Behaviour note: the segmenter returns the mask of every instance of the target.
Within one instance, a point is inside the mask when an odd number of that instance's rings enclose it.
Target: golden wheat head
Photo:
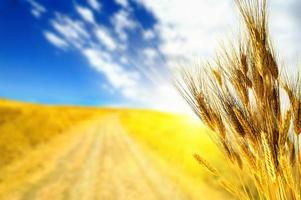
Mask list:
[[[292,199],[301,199],[300,193],[301,189],[301,169],[299,137],[301,133],[301,79],[299,75],[294,78],[288,78],[280,73],[280,68],[269,38],[267,14],[267,0],[235,0],[237,6],[243,20],[245,29],[243,39],[238,41],[238,45],[232,44],[230,48],[224,48],[214,61],[202,66],[198,66],[188,70],[183,68],[177,87],[186,100],[200,118],[213,132],[217,143],[231,162],[242,176],[248,175],[253,183],[243,187],[255,187],[258,194],[251,194],[245,190],[244,198],[251,199],[256,195],[261,199],[275,200]],[[212,173],[214,169],[198,155],[196,159]],[[229,191],[229,185],[222,182],[225,187]],[[290,106],[284,106],[287,98]]]

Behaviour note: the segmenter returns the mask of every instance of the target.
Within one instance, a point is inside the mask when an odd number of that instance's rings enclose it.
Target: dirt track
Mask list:
[[[147,200],[156,199],[186,199],[184,195],[168,180],[158,173],[156,169],[152,166],[151,161],[146,158],[128,136],[120,124],[116,116],[111,116],[102,120],[92,128],[87,129],[84,133],[74,138],[68,138],[71,140],[62,149],[54,160],[55,162],[52,167],[44,172],[35,180],[31,182],[26,181],[20,182],[14,187],[5,187],[4,182],[0,185],[0,199],[40,200],[79,199],[99,199],[103,200],[118,199],[126,200],[143,199]],[[31,177],[36,173],[41,173],[38,166],[35,171],[32,172]],[[41,158],[40,162],[47,162],[47,155]],[[37,165],[42,165],[38,161]]]
[[[152,159],[146,156],[126,133],[119,121],[118,116],[114,115],[100,120],[77,134],[73,134],[72,137],[68,136],[45,146],[46,147],[29,155],[26,159],[22,160],[13,167],[0,171],[0,200],[59,200],[63,199],[70,200],[159,200],[178,200],[191,199],[182,191],[158,169],[153,165]]]

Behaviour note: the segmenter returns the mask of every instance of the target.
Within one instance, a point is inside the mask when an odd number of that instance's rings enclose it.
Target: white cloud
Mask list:
[[[129,5],[128,0],[115,0],[115,2],[123,7],[128,7]]]
[[[126,70],[119,65],[115,63],[114,62],[109,54],[104,53],[99,50],[91,48],[83,49],[82,53],[88,60],[91,66],[98,71],[104,74],[111,85],[116,89],[120,89],[123,94],[127,97],[131,98],[135,96],[138,90],[137,87],[138,81],[139,83],[140,76],[137,72],[133,71]]]
[[[192,60],[196,58],[205,58],[209,55],[213,55],[214,50],[217,45],[217,40],[222,38],[221,35],[223,36],[230,32],[230,27],[236,24],[234,20],[233,10],[233,5],[231,0],[226,0],[222,1],[218,0],[185,0],[187,1],[179,0],[168,1],[154,0],[135,0],[144,6],[154,14],[158,22],[155,28],[162,42],[160,45],[160,49],[170,60],[183,58],[185,59]]]
[[[111,34],[108,28],[95,23],[92,26],[88,24],[92,22],[91,18],[82,16],[83,20],[73,19],[66,15],[56,13],[55,18],[50,21],[54,32],[46,31],[44,33],[48,41],[59,48],[64,49],[71,47],[80,52],[88,61],[90,66],[105,76],[109,84],[109,88],[102,88],[111,92],[114,91],[118,91],[123,96],[127,98],[133,99],[138,97],[141,90],[140,75],[137,71],[128,69],[123,65],[129,62],[126,56],[122,56],[114,58],[118,53],[122,49],[126,48],[123,43],[118,43]],[[88,30],[93,30],[90,32],[86,31]],[[81,7],[76,9],[82,9]],[[96,38],[92,35],[93,33]]]
[[[82,47],[90,36],[88,32],[86,31],[84,27],[84,23],[78,20],[74,20],[67,16],[60,14],[57,13],[55,19],[51,21],[51,23],[54,29],[66,40],[77,48],[82,48]]]
[[[142,34],[143,34],[143,38],[146,40],[150,40],[154,38],[155,38],[155,32],[154,31],[149,29],[150,30],[144,30]]]
[[[34,0],[27,0],[27,1],[31,6],[31,12],[34,17],[38,18],[42,17],[40,16],[47,11],[45,7],[36,1]]]
[[[55,34],[51,32],[47,31],[46,32],[45,30],[44,35],[49,42],[55,46],[62,49],[66,49],[68,47],[68,43],[61,38]]]
[[[107,30],[103,27],[97,27],[95,30],[95,34],[98,39],[107,49],[112,51],[116,49],[117,47],[117,45],[115,41]]]
[[[141,52],[143,52],[144,60],[145,64],[146,64],[150,67],[152,67],[156,65],[157,63],[156,64],[159,54],[158,56],[158,51],[156,49],[152,48],[146,48]]]
[[[155,26],[155,30],[161,42],[159,45],[160,50],[167,58],[167,66],[177,66],[183,61],[189,65],[193,63],[197,60],[205,60],[213,58],[216,50],[219,46],[220,41],[232,39],[235,41],[233,37],[239,30],[240,23],[239,14],[232,0],[188,0],[184,1],[180,0],[167,1],[157,0],[135,0],[152,12],[158,21]],[[295,10],[291,9],[300,6],[299,0],[276,0],[269,3],[270,29],[277,56],[282,61],[283,59],[288,66],[288,71],[293,72],[296,70],[297,53],[301,53],[301,49],[299,44],[301,40],[300,31],[300,13],[298,9]]]
[[[134,21],[131,15],[132,8],[127,0],[114,0],[123,7],[110,18],[114,30],[97,22],[93,14],[93,9],[99,11],[101,4],[96,0],[87,0],[90,8],[79,7],[75,8],[83,19],[74,19],[67,15],[57,14],[55,18],[51,23],[55,32],[44,31],[44,35],[51,44],[63,49],[75,47],[88,61],[91,67],[105,76],[108,82],[107,86],[108,91],[113,91],[142,104],[159,109],[185,112],[190,109],[166,78],[162,77],[168,66],[178,66],[182,59],[188,65],[198,59],[207,59],[212,57],[220,40],[229,39],[238,28],[238,13],[232,0],[149,0],[134,0],[152,12],[157,21],[154,27],[142,31],[142,36],[145,42],[152,42],[154,38],[158,38],[159,46],[150,46],[150,48],[127,48],[128,43],[129,31],[140,28],[138,22]],[[295,3],[299,0],[276,0],[271,3],[271,32],[281,55],[292,57],[294,51],[299,48],[300,34],[299,28],[300,20],[293,16],[288,4]],[[166,58],[166,62],[161,56],[161,52]],[[135,67],[137,71],[126,67]]]
[[[188,61],[192,62],[197,59],[209,59],[213,57],[216,50],[219,46],[220,41],[227,40],[238,32],[240,24],[238,19],[239,15],[233,0],[185,0],[187,1],[179,0],[167,1],[157,0],[135,0],[152,12],[158,21],[155,27],[155,29],[161,39],[160,50],[167,58],[167,62],[171,63],[175,63],[182,59]],[[296,52],[301,50],[298,44],[301,39],[300,34],[300,26],[296,22],[300,17],[298,9],[293,9],[301,5],[298,0],[277,0],[269,2],[269,11],[272,39],[274,41],[280,55],[283,55],[290,60],[296,59]]]
[[[157,51],[155,49],[149,48],[147,48],[143,50],[143,52],[146,57],[150,59],[154,59],[157,55]]]
[[[86,21],[93,24],[95,23],[95,21],[93,13],[90,9],[77,5],[75,7],[80,16]]]
[[[49,42],[61,49],[69,48],[79,52],[83,57],[87,59],[89,66],[94,69],[105,77],[108,83],[103,89],[108,91],[110,93],[117,92],[122,96],[134,100],[138,100],[138,98],[144,89],[144,85],[141,81],[141,76],[139,72],[133,69],[129,69],[125,66],[131,61],[131,57],[127,57],[126,54],[120,54],[127,48],[126,43],[115,38],[117,34],[126,30],[134,27],[133,22],[128,20],[128,13],[124,11],[122,12],[118,12],[114,16],[117,24],[113,31],[115,30],[116,34],[113,34],[109,28],[96,22],[94,18],[93,13],[90,9],[79,6],[75,6],[76,10],[80,15],[82,19],[77,19],[61,13],[55,13],[55,17],[50,20],[53,30],[44,32],[45,36]]]
[[[175,0],[171,1],[167,0],[135,0],[140,4],[152,12],[158,21],[154,29],[158,35],[161,43],[159,45],[160,51],[167,57],[166,66],[177,66],[183,61],[187,64],[193,63],[197,60],[204,60],[213,58],[220,41],[227,40],[236,33],[239,29],[238,11],[235,7],[233,0]],[[300,32],[291,16],[292,10],[288,5],[299,0],[292,0],[288,1],[280,0],[270,1],[271,33],[278,49],[278,55],[284,55],[290,59],[296,55],[293,52],[297,50],[300,39]],[[172,110],[180,100],[174,100],[180,95],[170,92],[169,87],[161,86],[168,83],[164,83],[154,88],[156,94],[151,98],[158,97],[157,101],[161,108]],[[143,35],[145,39],[149,38],[145,31]],[[149,58],[152,54],[151,51],[146,53]]]
[[[120,62],[123,64],[128,64],[128,59],[124,56],[123,55],[120,59]]]
[[[131,18],[129,12],[124,10],[120,10],[113,16],[111,20],[113,25],[114,25],[115,32],[117,33],[119,37],[122,41],[126,41],[128,36],[127,35],[126,30],[130,30],[135,28],[136,26],[137,28],[137,23],[132,19]]]
[[[101,9],[101,5],[98,0],[88,0],[89,5],[95,10],[99,11]]]

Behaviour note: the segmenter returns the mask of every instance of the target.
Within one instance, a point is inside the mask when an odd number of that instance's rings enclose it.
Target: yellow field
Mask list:
[[[210,141],[206,133],[208,130],[196,120],[188,117],[152,111],[123,109],[106,109],[46,106],[19,103],[5,100],[0,100],[0,199],[135,199],[135,195],[148,191],[158,194],[140,199],[159,199],[168,199],[172,198],[183,199],[232,199],[216,185],[216,181],[203,170],[191,156],[195,153],[203,154],[215,166],[219,166],[220,172],[225,172],[224,163],[218,151]],[[119,187],[120,195],[115,197],[108,187],[115,184],[113,190]],[[80,192],[78,198],[74,198],[74,192]],[[78,189],[74,191],[72,185],[78,185]],[[95,196],[91,196],[91,189],[95,190]]]
[[[36,148],[43,143],[47,143],[54,138],[63,133],[70,128],[78,123],[91,118],[96,115],[95,109],[82,108],[66,107],[42,106],[11,101],[5,100],[0,100],[0,150],[1,154],[0,159],[0,168],[23,156],[30,151]],[[96,114],[99,114],[109,112],[109,110],[105,110]]]
[[[152,111],[126,110],[124,111],[119,111],[123,125],[127,128],[132,137],[149,153],[157,155],[158,163],[166,167],[166,173],[170,175],[178,184],[187,189],[192,196],[193,199],[202,199],[202,192],[201,187],[204,187],[204,182],[212,188],[219,190],[223,190],[218,184],[216,179],[210,175],[207,171],[200,167],[193,157],[193,154],[197,153],[201,155],[205,158],[222,173],[233,174],[229,170],[229,168],[222,156],[220,152],[210,139],[208,135],[209,130],[201,124],[199,120],[191,117],[158,112]],[[224,198],[228,198],[227,193]]]

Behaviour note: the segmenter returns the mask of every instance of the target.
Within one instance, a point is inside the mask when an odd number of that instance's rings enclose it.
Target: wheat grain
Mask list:
[[[258,194],[251,194],[265,200],[301,199],[300,190],[301,165],[299,137],[301,133],[301,73],[294,77],[283,76],[280,72],[268,31],[267,6],[267,0],[235,0],[245,26],[244,39],[239,41],[238,49],[234,43],[229,47],[224,47],[212,65],[208,63],[204,66],[213,70],[204,73],[202,68],[197,68],[196,73],[183,69],[183,76],[178,87],[181,93],[193,109],[197,111],[199,116],[217,135],[215,143],[222,149],[225,156],[230,161],[241,175],[250,177],[251,184],[242,187],[223,180],[219,183],[227,190],[237,196],[242,194],[241,188],[255,188]],[[211,173],[216,175],[217,171],[197,154],[195,157],[201,165],[205,167]],[[289,101],[287,110],[284,109],[285,98],[279,91],[285,90]],[[251,199],[248,194],[243,198]],[[219,66],[214,69],[210,66]]]

